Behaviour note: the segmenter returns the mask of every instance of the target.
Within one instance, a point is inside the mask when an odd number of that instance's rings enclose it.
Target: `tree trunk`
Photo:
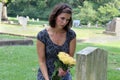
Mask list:
[[[7,11],[7,7],[4,3],[3,5],[2,12],[2,20],[4,21],[8,21]]]
[[[1,23],[2,11],[2,3],[0,1],[0,23]]]

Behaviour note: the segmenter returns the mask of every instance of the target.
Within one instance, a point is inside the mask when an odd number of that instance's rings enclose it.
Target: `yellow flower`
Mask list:
[[[58,60],[57,60],[54,62],[55,66],[55,70],[52,75],[52,80],[61,80],[63,78],[59,76],[58,75],[58,69],[61,68],[65,71],[69,70],[67,69],[70,68],[75,65],[76,62],[75,59],[68,54],[64,52],[59,52],[58,55]]]
[[[58,53],[58,57],[64,64],[71,65],[75,65],[76,62],[75,59],[68,54],[64,52],[60,52]]]

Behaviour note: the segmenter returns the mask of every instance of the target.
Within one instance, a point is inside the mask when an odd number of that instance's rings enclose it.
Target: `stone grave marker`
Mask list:
[[[79,27],[80,25],[80,20],[73,20],[73,26],[75,27]]]
[[[32,21],[35,22],[35,20],[36,19],[32,18]]]
[[[19,15],[18,20],[19,24],[22,25],[23,28],[26,28],[28,19],[26,17],[20,16]]]
[[[37,18],[36,21],[39,22],[39,18]]]
[[[115,18],[111,21],[108,21],[110,22],[106,24],[106,26],[107,24],[106,29],[103,33],[117,36],[120,36],[120,18]]]
[[[21,45],[33,45],[33,40],[31,39],[14,39],[10,40],[0,40],[0,46],[8,46]]]
[[[76,80],[107,80],[107,56],[108,52],[102,49],[95,47],[88,47],[84,49],[78,52],[77,51],[76,58]]]
[[[26,16],[26,17],[29,22],[30,17],[29,19],[29,16]]]
[[[91,27],[91,23],[89,21],[87,25],[88,28]]]
[[[95,27],[98,28],[98,21],[96,21]]]

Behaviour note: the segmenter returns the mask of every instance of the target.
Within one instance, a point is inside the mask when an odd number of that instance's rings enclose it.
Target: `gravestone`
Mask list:
[[[114,18],[113,20],[106,24],[106,26],[107,24],[106,29],[103,33],[117,36],[120,36],[120,18]]]
[[[33,40],[31,39],[23,39],[17,40],[18,39],[14,40],[0,40],[0,46],[8,46],[21,45],[33,45]]]
[[[76,54],[76,80],[107,80],[107,52],[105,50],[95,47],[88,47],[80,51]]]
[[[36,21],[39,22],[39,18],[37,18]]]
[[[96,23],[95,27],[98,28],[98,21],[96,21]]]
[[[32,18],[32,21],[35,22],[35,20],[36,19]]]
[[[80,25],[80,20],[73,20],[73,26],[75,27],[79,27]]]
[[[91,23],[89,21],[87,25],[88,28],[91,27]]]
[[[30,17],[29,19],[29,16],[26,16],[26,17],[29,22]]]
[[[23,28],[26,28],[28,19],[26,17],[20,16],[19,15],[18,20],[19,24],[22,25]]]
[[[2,11],[2,3],[0,1],[0,23],[1,23]]]

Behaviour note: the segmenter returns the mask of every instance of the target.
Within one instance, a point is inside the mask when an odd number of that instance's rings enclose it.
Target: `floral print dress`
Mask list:
[[[66,39],[63,45],[61,46],[55,44],[55,42],[54,44],[50,38],[48,33],[46,29],[44,29],[37,34],[37,39],[40,40],[44,45],[45,43],[45,49],[46,63],[48,71],[48,73],[50,80],[51,80],[52,73],[54,72],[54,67],[55,69],[54,62],[55,60],[56,62],[58,52],[62,52],[60,51],[64,52],[69,53],[69,47],[70,41],[76,37],[76,35],[74,31],[70,29],[67,31],[66,35]],[[37,80],[45,80],[39,67],[38,71]],[[68,72],[63,78],[62,80],[72,80],[71,77],[70,73]]]

